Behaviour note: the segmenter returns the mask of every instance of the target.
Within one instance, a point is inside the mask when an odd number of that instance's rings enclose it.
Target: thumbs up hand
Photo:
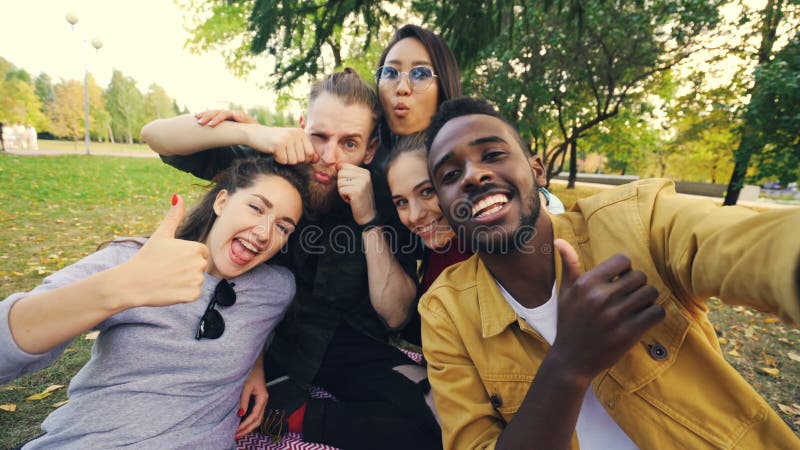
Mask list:
[[[208,263],[209,251],[206,245],[198,242],[175,239],[175,233],[183,218],[185,211],[183,198],[176,194],[173,198],[173,205],[160,225],[140,250],[129,260],[113,269],[119,295],[124,308],[143,306],[162,306],[193,301],[200,296],[206,268]]]
[[[614,255],[581,276],[578,253],[565,241],[558,238],[554,243],[562,258],[562,281],[559,295],[557,335],[550,352],[563,364],[570,368],[575,376],[587,383],[601,371],[610,367],[636,343],[646,331],[664,319],[664,308],[654,303],[658,296],[657,290],[646,283],[646,275],[640,271],[632,270],[630,259],[621,254]]]

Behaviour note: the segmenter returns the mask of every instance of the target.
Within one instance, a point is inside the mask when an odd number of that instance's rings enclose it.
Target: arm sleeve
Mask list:
[[[245,146],[229,146],[209,149],[189,155],[176,155],[168,156],[160,155],[162,161],[182,171],[190,173],[199,178],[207,180],[212,180],[216,174],[228,168],[236,158],[253,157],[260,155],[266,157],[270,157]]]
[[[491,406],[491,401],[482,383],[477,369],[472,362],[455,325],[449,316],[439,308],[431,307],[431,303],[435,303],[435,291],[422,297],[419,304],[419,311],[422,321],[423,352],[428,365],[428,377],[433,390],[436,409],[441,423],[444,449],[494,449],[497,441],[504,428],[502,416]]]
[[[93,274],[107,269],[123,262],[135,253],[136,249],[123,244],[113,244],[85,258],[46,277],[41,284],[30,292],[13,294],[0,303],[0,385],[7,383],[23,375],[35,372],[47,366],[57,359],[72,341],[66,342],[45,353],[39,354],[29,354],[18,347],[11,333],[8,320],[11,307],[17,302],[31,295],[52,290],[80,280]]]
[[[721,207],[708,200],[690,199],[676,195],[672,184],[666,184],[654,194],[652,214],[642,213],[644,223],[650,223],[650,239],[653,258],[677,295],[685,302],[700,302],[712,296],[718,297],[726,304],[741,305],[778,315],[785,321],[796,324],[800,323],[800,297],[797,277],[800,260],[800,208],[791,208],[761,212],[738,206]],[[639,208],[642,212],[651,208]]]

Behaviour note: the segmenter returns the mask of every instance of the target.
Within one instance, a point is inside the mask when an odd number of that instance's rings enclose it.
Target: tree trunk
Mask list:
[[[745,124],[743,128],[743,136],[738,148],[734,153],[735,165],[727,189],[725,198],[723,202],[723,206],[732,206],[737,204],[739,195],[743,186],[751,157],[755,152],[760,151],[760,146],[756,143],[752,137],[752,129],[750,123],[753,120],[747,118],[753,116],[750,114],[745,115]]]
[[[734,152],[735,166],[729,182],[723,206],[731,206],[736,204],[743,185],[751,157],[756,152],[761,150],[760,146],[755,142],[754,135],[753,115],[756,112],[748,111],[745,115],[745,121],[739,146]],[[762,40],[759,47],[758,56],[758,66],[769,64],[773,51],[773,47],[776,40],[777,29],[783,16],[782,11],[783,0],[769,0],[762,13],[761,34]],[[751,92],[755,92],[758,87],[754,85]]]
[[[574,189],[577,175],[577,137],[571,141],[569,145],[570,161],[570,167],[568,180],[567,189]]]

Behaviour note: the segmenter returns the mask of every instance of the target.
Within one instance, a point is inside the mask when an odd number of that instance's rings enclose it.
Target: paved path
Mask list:
[[[43,148],[45,149],[33,150],[6,150],[5,153],[22,156],[42,156],[65,155],[84,155],[86,151],[82,148],[77,150],[57,150]],[[114,151],[91,150],[91,155],[110,156],[134,157],[145,158],[155,158],[159,156],[154,152],[136,152]]]

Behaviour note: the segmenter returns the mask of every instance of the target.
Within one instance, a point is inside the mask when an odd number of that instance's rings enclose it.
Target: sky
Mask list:
[[[182,48],[189,35],[184,28],[184,14],[172,0],[1,0],[3,21],[0,27],[0,56],[35,76],[42,72],[47,73],[55,82],[61,79],[83,79],[84,59],[88,62],[89,70],[100,86],[107,87],[114,69],[135,80],[140,91],[145,93],[152,82],[164,88],[169,96],[177,100],[179,107],[187,106],[192,112],[213,108],[224,108],[231,102],[246,107],[259,106],[274,107],[276,97],[274,93],[259,88],[257,80],[238,80],[225,66],[222,56],[217,53],[192,54]],[[86,53],[81,49],[84,36],[89,41],[98,37],[104,45],[98,53],[89,44]],[[70,11],[80,19],[73,32],[64,16]]]

